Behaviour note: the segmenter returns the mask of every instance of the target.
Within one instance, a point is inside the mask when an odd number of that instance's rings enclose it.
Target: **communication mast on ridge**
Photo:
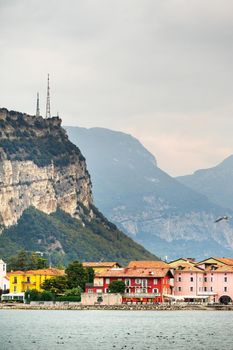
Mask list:
[[[49,75],[48,73],[47,88],[47,95],[46,110],[46,118],[50,118],[51,117],[50,108],[50,90],[49,79]]]
[[[37,91],[37,102],[36,113],[36,117],[39,117],[40,115],[39,101],[39,94]]]

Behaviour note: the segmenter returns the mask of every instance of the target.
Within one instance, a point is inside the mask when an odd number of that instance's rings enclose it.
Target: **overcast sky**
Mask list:
[[[155,156],[160,167],[172,175],[182,175],[200,168],[207,168],[215,165],[233,152],[233,0],[227,0],[60,0],[0,0],[0,106],[19,111],[35,114],[37,90],[41,97],[41,114],[45,115],[46,76],[49,71],[51,78],[51,110],[55,116],[58,111],[65,125],[74,125],[86,127],[105,127],[130,133],[138,138]]]

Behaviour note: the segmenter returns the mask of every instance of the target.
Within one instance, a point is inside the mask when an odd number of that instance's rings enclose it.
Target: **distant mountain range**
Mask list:
[[[233,154],[223,161],[218,165],[214,167],[207,169],[197,170],[194,174],[190,175],[177,177],[177,180],[181,183],[206,196],[214,203],[223,207],[233,210]],[[221,211],[224,213],[224,210]]]
[[[189,256],[201,259],[209,255],[232,256],[233,252],[233,227],[231,222],[222,222],[215,225],[214,220],[222,214],[232,215],[233,211],[228,204],[229,209],[223,209],[222,202],[213,201],[205,192],[201,193],[200,189],[193,189],[183,184],[183,180],[173,178],[159,168],[153,155],[135,138],[124,133],[101,128],[94,128],[88,129],[76,127],[65,127],[71,141],[79,147],[86,158],[87,166],[92,178],[94,196],[97,207],[122,230],[156,254],[163,258],[166,256],[171,259],[181,256]]]

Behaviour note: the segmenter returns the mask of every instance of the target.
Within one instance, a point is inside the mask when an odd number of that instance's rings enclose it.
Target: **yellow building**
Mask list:
[[[61,276],[65,274],[64,270],[62,270],[54,268],[50,268],[46,269],[35,270],[21,271],[14,271],[7,274],[10,280],[10,293],[23,293],[28,290],[36,289],[37,291],[41,291],[41,284],[47,279],[58,276]]]
[[[119,263],[115,262],[84,262],[82,263],[83,267],[88,268],[93,268],[94,272],[97,273],[105,271],[109,269],[116,268],[117,268],[121,267]]]

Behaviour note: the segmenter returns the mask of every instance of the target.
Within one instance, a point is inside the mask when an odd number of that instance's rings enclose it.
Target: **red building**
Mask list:
[[[162,262],[148,262],[131,262],[127,268],[115,268],[95,274],[94,285],[86,285],[86,293],[108,293],[109,284],[114,281],[120,280],[124,282],[126,287],[125,292],[122,297],[122,303],[156,303],[165,301],[172,294],[173,282],[173,275],[171,270],[168,265]]]

